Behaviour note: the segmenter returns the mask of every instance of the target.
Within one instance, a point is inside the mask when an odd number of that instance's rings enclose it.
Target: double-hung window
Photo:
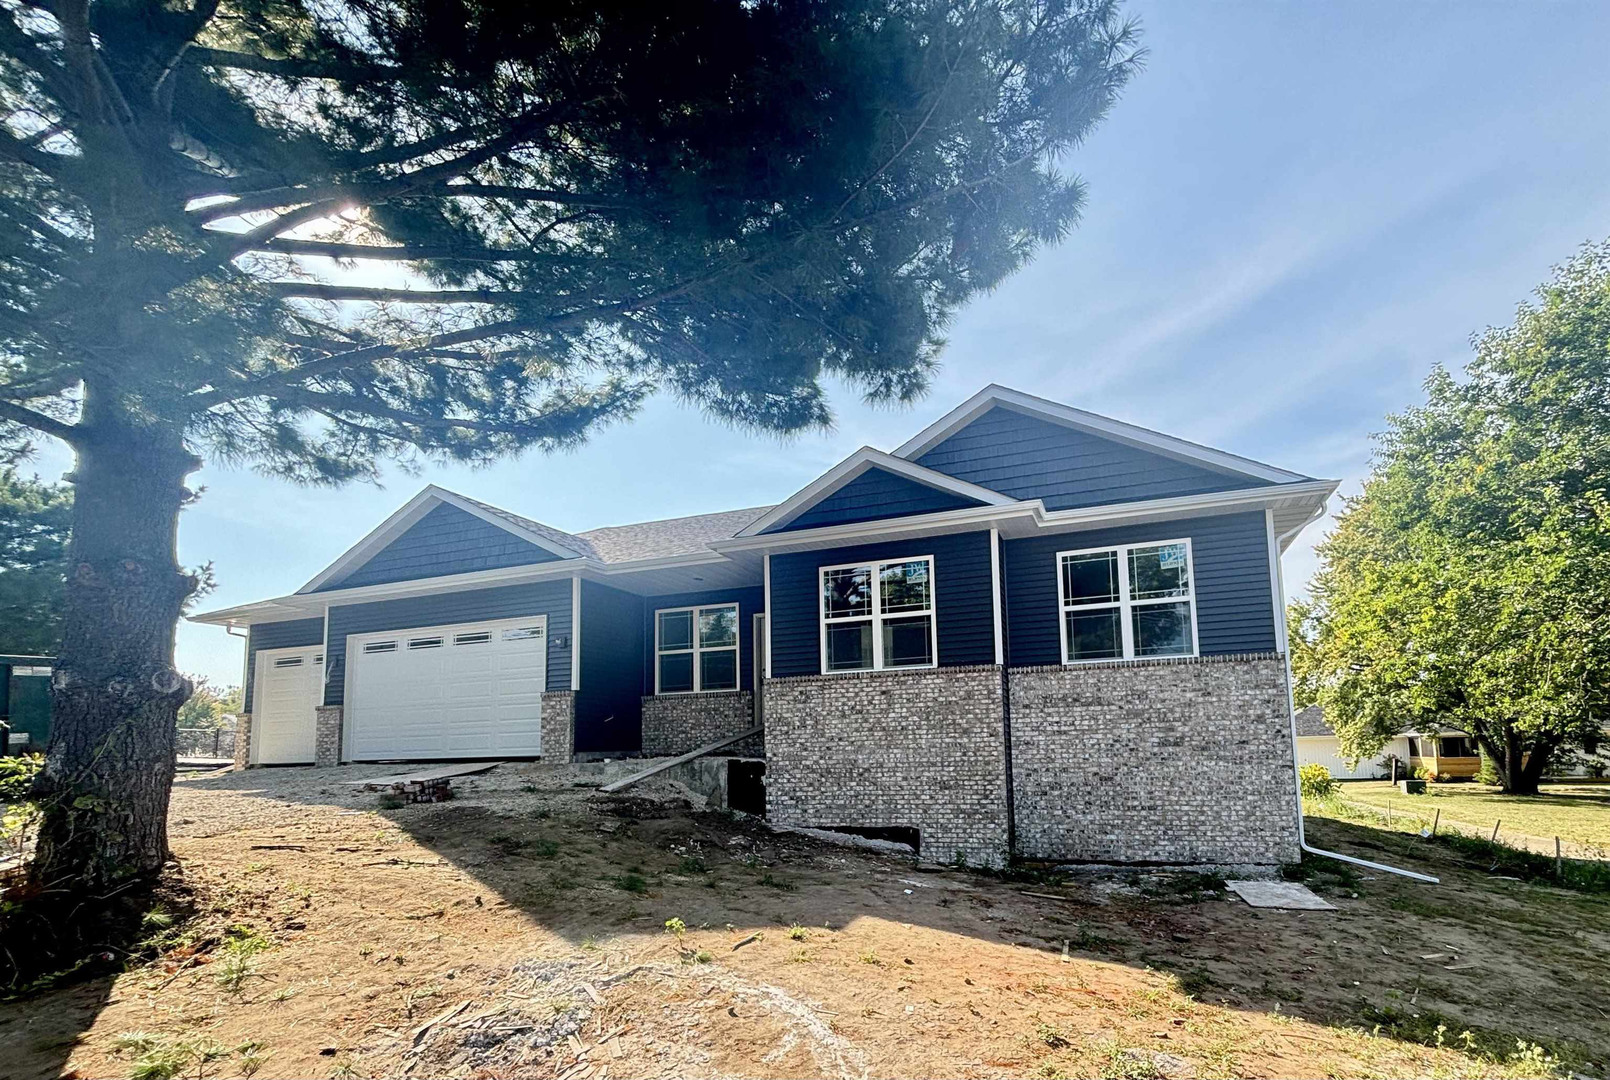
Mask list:
[[[1061,552],[1057,556],[1061,605],[1063,659],[1065,663],[1196,655],[1194,592],[1190,540]]]
[[[821,568],[820,572],[820,613],[822,669],[825,673],[935,666],[936,649],[932,556],[926,556]]]
[[[656,649],[655,693],[665,694],[737,690],[739,675],[738,640],[739,607],[736,603],[655,611]]]

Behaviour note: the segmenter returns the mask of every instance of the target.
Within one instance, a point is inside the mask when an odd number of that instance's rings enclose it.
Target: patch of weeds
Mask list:
[[[1036,1024],[1035,1033],[1036,1039],[1050,1049],[1058,1049],[1065,1048],[1071,1045],[1070,1041],[1058,1028],[1043,1022]]]
[[[1068,1073],[1053,1063],[1045,1062],[1036,1070],[1036,1075],[1044,1080],[1067,1080]]]
[[[804,948],[794,950],[789,959],[791,963],[810,963],[814,962],[814,957]]]
[[[768,871],[760,877],[759,884],[785,891],[793,891],[797,889],[797,885],[787,879],[776,877]]]
[[[356,1069],[350,1058],[341,1058],[336,1064],[331,1074],[332,1080],[358,1080],[362,1075]]]
[[[537,793],[540,789],[535,783],[527,782],[522,784],[520,789],[523,793],[532,794]]]
[[[1196,902],[1215,897],[1225,891],[1228,885],[1220,874],[1182,871],[1150,878],[1142,887],[1142,894],[1154,898],[1175,898],[1188,902]]]
[[[239,1055],[237,1066],[243,1077],[250,1078],[258,1072],[269,1056],[261,1045],[257,1043],[247,1043],[236,1049]]]
[[[710,951],[701,949],[694,953],[692,958],[695,963],[702,964],[707,964],[712,962],[714,958]]]
[[[869,950],[860,954],[858,957],[859,962],[878,967],[882,967],[886,966],[884,961],[873,951]]]
[[[647,880],[639,873],[628,872],[610,879],[612,883],[616,888],[635,894],[647,894],[649,887]]]
[[[1174,989],[1177,993],[1194,998],[1199,998],[1214,986],[1220,985],[1205,968],[1199,967],[1188,971],[1176,973],[1172,976]]]
[[[271,996],[271,1001],[278,1003],[282,1003],[289,1000],[294,997],[299,993],[298,989],[294,987],[282,987],[274,992]]]
[[[255,861],[247,864],[243,869],[243,873],[255,875],[266,872],[270,869],[267,864],[259,861]]]
[[[1107,1051],[1099,1071],[1099,1076],[1104,1080],[1160,1080],[1162,1074],[1153,1061],[1144,1051],[1114,1046]]]
[[[139,1030],[123,1033],[115,1037],[112,1042],[112,1050],[117,1053],[144,1053],[154,1048],[161,1041],[159,1037]]]
[[[521,838],[507,834],[496,834],[488,838],[488,843],[502,854],[506,856],[512,856],[517,854],[526,847],[526,841]]]
[[[258,953],[270,947],[271,941],[248,927],[237,925],[229,928],[221,951],[222,955],[213,966],[214,979],[227,993],[239,993],[247,979],[256,974],[254,957]]]
[[[707,867],[703,860],[694,856],[682,856],[678,864],[678,872],[685,874],[701,874],[707,872]]]
[[[601,947],[599,942],[596,937],[590,935],[583,938],[579,945],[583,950],[590,951],[599,951]]]
[[[159,903],[142,916],[142,928],[148,932],[159,933],[173,927],[177,918],[163,905]]]
[[[1509,1067],[1524,1075],[1545,1077],[1578,1071],[1585,1062],[1585,1055],[1573,1045],[1544,1045],[1518,1037],[1512,1033],[1466,1024],[1431,1009],[1419,1008],[1411,1011],[1394,1008],[1367,1007],[1361,1011],[1361,1020],[1373,1034],[1427,1046],[1450,1047],[1490,1063]]]
[[[541,839],[530,844],[528,852],[532,857],[544,859],[554,858],[560,852],[560,846],[556,841]]]
[[[400,809],[407,805],[406,799],[401,795],[394,792],[386,792],[380,794],[377,799],[378,808],[384,810],[395,810]]]
[[[1265,996],[1277,999],[1284,1002],[1295,1003],[1303,1000],[1304,994],[1300,989],[1276,985],[1266,978],[1259,987],[1259,992]]]
[[[132,1032],[118,1037],[113,1044],[115,1052],[137,1054],[127,1073],[129,1080],[172,1080],[196,1063],[198,1076],[206,1063],[225,1056],[230,1053],[223,1045],[211,1039],[173,1040],[140,1032]]]
[[[1282,865],[1281,875],[1285,880],[1295,881],[1322,888],[1326,887],[1356,891],[1362,880],[1360,872],[1350,864],[1332,858],[1304,853],[1300,863]]]
[[[674,917],[665,921],[664,926],[665,932],[673,935],[680,941],[686,933],[687,928],[685,922],[679,917]]]
[[[793,923],[787,932],[788,939],[802,942],[808,940],[809,936],[809,930],[797,923]]]

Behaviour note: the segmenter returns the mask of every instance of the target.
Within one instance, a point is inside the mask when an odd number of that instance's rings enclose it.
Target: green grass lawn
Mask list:
[[[1497,819],[1502,821],[1502,829],[1544,838],[1559,836],[1564,840],[1610,848],[1610,784],[1560,782],[1545,784],[1539,796],[1505,796],[1497,788],[1473,783],[1428,784],[1426,795],[1405,796],[1387,781],[1363,781],[1338,785],[1338,796],[1345,800],[1414,814],[1430,819],[1438,808],[1443,818],[1489,829]]]

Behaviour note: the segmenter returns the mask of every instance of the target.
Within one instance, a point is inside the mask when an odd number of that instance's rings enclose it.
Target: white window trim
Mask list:
[[[654,674],[655,696],[678,696],[702,693],[738,693],[742,690],[741,649],[741,607],[737,601],[696,606],[654,609]],[[692,620],[692,640],[689,648],[665,651],[665,655],[689,654],[693,657],[694,689],[683,691],[662,691],[660,686],[661,676],[660,658],[662,654],[660,632],[662,614],[673,614],[690,612]],[[699,619],[701,612],[731,609],[737,614],[734,644],[730,646],[702,646],[699,642]],[[703,689],[700,659],[702,653],[732,651],[735,655],[735,683],[734,687],[709,690]]]
[[[1058,634],[1063,665],[1127,663],[1161,660],[1195,658],[1200,655],[1200,642],[1197,624],[1197,606],[1195,594],[1196,566],[1190,537],[1107,545],[1056,552],[1054,561],[1055,585],[1058,597]],[[1185,594],[1136,600],[1130,598],[1129,555],[1134,549],[1168,546],[1183,545],[1186,551],[1189,584]],[[1189,602],[1191,625],[1191,652],[1185,653],[1137,656],[1134,651],[1132,608]],[[1119,598],[1116,603],[1108,602],[1069,604],[1064,594],[1062,563],[1066,557],[1108,553],[1116,551],[1119,571]],[[1122,657],[1075,659],[1069,657],[1066,617],[1070,611],[1108,609],[1114,607],[1120,610]]]
[[[937,586],[935,559],[932,555],[907,556],[818,566],[816,588],[818,601],[819,647],[819,671],[825,675],[853,675],[871,672],[927,670],[938,667],[939,639],[937,612]],[[932,659],[928,664],[885,667],[883,660],[882,625],[885,619],[912,618],[927,615],[932,621]],[[928,563],[929,603],[924,611],[906,611],[885,615],[881,610],[881,567],[919,561]],[[863,567],[870,568],[872,590],[870,615],[835,616],[831,618],[827,615],[823,582],[829,572]],[[827,660],[827,632],[830,624],[868,621],[872,623],[873,666],[869,668],[829,670]]]

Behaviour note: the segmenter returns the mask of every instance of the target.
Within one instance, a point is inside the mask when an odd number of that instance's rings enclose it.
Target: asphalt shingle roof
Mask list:
[[[1298,711],[1295,715],[1297,737],[1313,737],[1334,736],[1334,732],[1324,720],[1321,708],[1315,704]]]
[[[607,563],[624,562],[700,552],[706,549],[711,541],[730,538],[773,508],[769,505],[738,510],[605,527],[581,532],[577,537],[588,544],[596,557]]]

